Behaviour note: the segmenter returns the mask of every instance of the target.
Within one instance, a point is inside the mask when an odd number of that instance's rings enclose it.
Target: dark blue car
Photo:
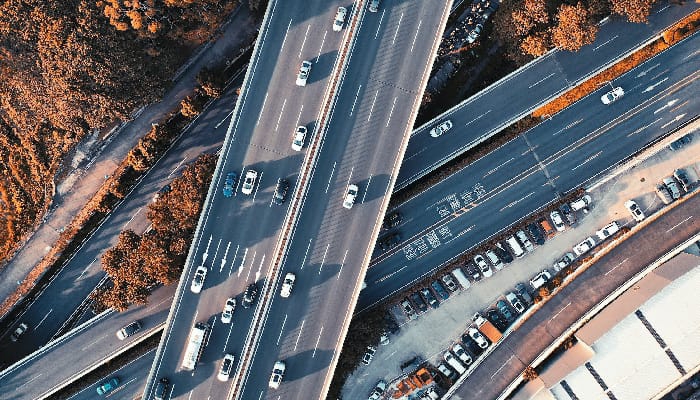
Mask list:
[[[231,172],[227,174],[223,189],[223,195],[228,198],[232,196],[237,176],[236,172]]]
[[[438,296],[444,300],[448,299],[449,297],[449,293],[441,283],[437,281],[432,281],[431,286],[438,295]]]

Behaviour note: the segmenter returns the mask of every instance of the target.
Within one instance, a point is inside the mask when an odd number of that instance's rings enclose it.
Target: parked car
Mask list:
[[[557,231],[552,225],[546,218],[542,218],[538,220],[538,227],[544,234],[547,239],[551,239],[552,238],[556,235]]]
[[[335,32],[341,31],[344,25],[345,20],[347,13],[347,8],[343,7],[339,7],[336,14],[333,24],[333,31],[337,31]]]
[[[517,295],[513,292],[510,292],[506,294],[506,299],[511,306],[520,314],[522,314],[526,309],[525,305],[518,299]]]
[[[497,254],[492,250],[490,249],[485,252],[486,257],[488,260],[493,266],[497,271],[502,270],[504,266]]]
[[[675,200],[679,199],[681,195],[681,192],[679,188],[678,184],[673,177],[667,177],[663,179],[664,186],[665,185],[666,186],[672,197],[674,201]]]
[[[531,306],[534,302],[529,290],[527,286],[523,283],[519,283],[515,285],[515,288],[519,295],[524,301],[529,306]]]
[[[510,307],[506,302],[505,300],[500,300],[496,302],[496,307],[499,311],[506,319],[509,323],[511,323],[516,320],[516,316],[513,311]]]
[[[428,304],[431,308],[435,308],[439,307],[439,302],[433,293],[427,288],[421,288],[420,292]]]
[[[447,275],[444,275],[440,278],[447,288],[452,292],[456,292],[459,288],[453,278],[450,274],[445,274]]]
[[[370,0],[369,7],[368,5],[368,10],[371,12],[378,12],[378,10],[380,6],[380,0]]]
[[[576,258],[573,253],[569,252],[568,252],[563,256],[558,260],[558,261],[554,263],[553,268],[556,272],[560,271],[564,268],[571,264],[575,259]]]
[[[232,354],[225,354],[221,364],[217,378],[218,380],[223,382],[228,381],[231,372],[233,368],[233,365],[236,357]]]
[[[462,342],[468,350],[474,357],[478,357],[479,355],[483,353],[484,349],[479,346],[474,339],[471,338],[467,332],[466,332],[462,335],[461,340]]]
[[[526,228],[529,234],[534,240],[537,245],[544,245],[545,241],[545,237],[543,233],[540,229],[539,225],[533,222],[533,223],[528,224]]]
[[[592,200],[591,196],[586,194],[580,198],[570,203],[570,206],[573,211],[577,211],[581,210],[585,213],[587,213],[592,202]]]
[[[119,340],[124,340],[129,337],[137,333],[142,327],[141,323],[137,320],[130,323],[119,330],[116,335]]]
[[[624,203],[625,206],[633,217],[637,222],[640,222],[645,219],[645,215],[644,213],[639,206],[634,200],[629,200]]]
[[[372,346],[368,346],[362,358],[362,363],[368,366],[371,362],[375,353],[376,353],[376,348]]]
[[[564,203],[565,204],[560,205],[559,209],[561,213],[561,214],[569,225],[574,225],[576,222],[576,215],[568,204]]]
[[[307,135],[308,129],[304,126],[298,126],[295,131],[294,134],[291,147],[294,151],[301,151],[304,145],[305,139],[306,133]]]
[[[241,193],[248,195],[252,194],[258,176],[258,172],[251,169],[246,172],[243,183],[241,187]]]
[[[469,365],[473,362],[471,355],[467,353],[465,349],[458,343],[455,343],[452,347],[452,352],[459,358],[461,362],[468,366]]]
[[[389,335],[388,331],[385,330],[380,337],[380,345],[388,345],[390,342]]]
[[[618,100],[618,99],[623,97],[625,93],[623,89],[620,87],[616,87],[602,96],[601,97],[601,102],[606,105],[610,104]]]
[[[468,263],[465,267],[465,269],[470,276],[471,276],[473,280],[477,282],[481,280],[482,276],[480,270],[476,265],[472,263]]]
[[[411,302],[412,301],[420,312],[424,312],[428,310],[428,306],[427,305],[423,300],[419,293],[420,292],[415,292],[410,295]]]
[[[244,308],[248,308],[252,306],[255,301],[257,297],[258,291],[257,285],[255,283],[251,283],[246,289],[244,293],[243,298],[242,304]]]
[[[534,250],[534,246],[528,237],[523,230],[518,230],[515,235],[520,242],[524,247],[527,252],[531,252]]]
[[[402,217],[399,211],[394,211],[390,213],[385,216],[382,226],[383,231],[384,230],[388,230],[393,228],[397,226],[401,223],[402,219]]]
[[[28,325],[22,321],[13,332],[10,337],[11,341],[13,342],[17,342],[22,335],[29,329]]]
[[[230,323],[232,319],[233,314],[235,310],[236,304],[236,299],[234,298],[228,298],[225,303],[221,316],[221,322],[224,323]]]
[[[596,235],[601,241],[606,239],[612,236],[617,232],[618,232],[620,228],[617,222],[615,221],[614,221],[609,224],[600,229],[601,230],[596,231]]]
[[[467,42],[471,44],[472,43],[473,43],[479,38],[480,34],[483,29],[483,25],[479,22],[474,28],[468,35],[467,38]]]
[[[381,251],[386,251],[394,247],[400,243],[400,237],[399,233],[395,232],[384,236],[379,239],[379,244]]]
[[[490,277],[494,274],[493,273],[489,265],[481,254],[476,254],[473,259],[476,264],[484,277]]]
[[[680,149],[691,142],[692,140],[692,135],[693,134],[689,133],[672,142],[669,146],[671,150],[675,151]]]
[[[471,339],[472,338],[482,349],[486,349],[489,345],[489,342],[475,327],[470,327],[467,332],[467,333]]]
[[[453,380],[456,376],[455,372],[445,364],[443,363],[439,363],[437,367],[438,371],[444,375],[447,379]],[[379,397],[375,398],[379,400]],[[370,400],[374,400],[376,399],[372,399]]]
[[[96,390],[98,394],[102,396],[112,391],[119,385],[120,381],[117,377],[113,377],[108,380],[103,382],[98,386]]]
[[[306,85],[309,77],[312,66],[312,61],[304,60],[300,66],[296,81],[296,85],[302,87]]]
[[[354,184],[350,184],[347,188],[343,203],[343,207],[347,209],[351,209],[352,208],[354,204],[359,191],[359,190],[358,186]]]
[[[154,390],[154,399],[157,400],[164,400],[168,391],[170,384],[169,380],[165,377],[162,377],[158,382]]]
[[[435,137],[435,138],[440,136],[451,129],[453,126],[451,120],[446,120],[437,126],[431,129],[429,133],[431,137]]]
[[[286,198],[289,188],[289,184],[288,180],[284,179],[280,179],[277,184],[273,196],[273,202],[278,205],[283,204]]]
[[[228,198],[232,197],[237,175],[235,172],[229,172],[227,175],[224,183],[223,192],[224,197]]]
[[[526,253],[520,242],[516,239],[515,234],[511,236],[507,237],[505,241],[510,251],[515,257],[519,258],[523,257]]]
[[[448,299],[450,295],[448,291],[445,288],[440,282],[436,280],[431,283],[431,287],[440,298],[444,300]]]
[[[280,296],[284,298],[288,298],[290,296],[294,286],[296,278],[296,274],[290,272],[285,275],[282,285],[280,293]]]
[[[661,184],[657,184],[655,187],[656,194],[657,194],[664,204],[669,204],[673,202],[673,198],[671,194],[666,186]]]
[[[507,264],[512,262],[514,260],[512,255],[506,250],[502,243],[498,242],[500,243],[497,243],[493,250],[503,262],[503,263]]]
[[[204,265],[201,265],[196,268],[191,285],[191,292],[197,294],[201,292],[208,270]]]
[[[673,175],[675,178],[680,184],[682,188],[685,192],[689,191],[691,187],[691,183],[687,173],[685,170],[681,169],[676,169]]]
[[[503,332],[507,330],[510,324],[506,318],[497,310],[492,308],[486,311],[486,317],[499,331]]]
[[[454,356],[452,352],[447,351],[443,354],[443,358],[447,364],[455,370],[460,376],[467,372],[467,370],[462,362]]]
[[[550,218],[552,221],[556,230],[560,232],[562,232],[566,230],[566,226],[560,212],[556,210],[555,210],[550,213]]]
[[[415,319],[417,315],[415,310],[408,298],[404,298],[404,300],[400,303],[402,310],[410,320]]]
[[[591,250],[596,244],[595,239],[594,241],[593,237],[588,237],[583,241],[573,247],[573,252],[577,255],[575,256],[580,256]]]
[[[381,396],[385,391],[387,387],[387,383],[383,380],[379,380],[375,385],[375,386],[372,390],[369,395],[368,400],[377,400],[381,398]]]
[[[533,289],[536,290],[538,289],[546,283],[552,278],[551,274],[546,270],[543,270],[530,280],[530,283]]]

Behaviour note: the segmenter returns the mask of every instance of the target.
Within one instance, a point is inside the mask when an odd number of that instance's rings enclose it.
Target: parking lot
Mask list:
[[[565,253],[572,251],[572,247],[612,221],[617,221],[621,227],[636,224],[624,205],[625,201],[633,198],[648,217],[664,205],[654,191],[654,185],[665,177],[672,175],[675,169],[683,167],[692,182],[697,181],[700,174],[700,139],[695,135],[691,143],[676,151],[671,151],[666,147],[633,168],[597,187],[590,192],[592,202],[589,214],[578,213],[578,222],[522,258],[517,259],[500,271],[494,271],[494,275],[472,284],[471,288],[454,293],[436,309],[430,309],[410,322],[397,306],[392,310],[402,328],[398,333],[390,336],[390,343],[379,347],[370,365],[361,365],[347,381],[343,393],[343,398],[364,399],[380,378],[390,382],[401,375],[400,365],[417,356],[435,365],[442,363],[442,353],[458,340],[470,324],[470,317],[477,311],[483,311],[490,307],[519,282],[527,282],[544,267],[553,273],[552,264]],[[689,129],[698,129],[696,124]]]

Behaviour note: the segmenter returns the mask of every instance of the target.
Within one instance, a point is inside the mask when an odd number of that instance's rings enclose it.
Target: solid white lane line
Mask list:
[[[170,178],[177,170],[187,159],[189,157],[185,156],[178,164],[169,174],[167,177],[168,178]]]
[[[284,331],[284,326],[285,326],[288,315],[289,314],[285,314],[285,315],[282,326],[280,330],[280,332],[277,340],[276,345],[279,345],[281,338],[282,335]]]
[[[466,127],[473,123],[474,122],[482,118],[491,112],[492,110],[489,109],[489,110],[474,118],[465,124],[464,127]]]
[[[219,239],[219,240],[216,247],[213,259],[216,260],[216,257],[218,253],[220,246],[222,242],[222,239]],[[214,262],[212,262],[212,266],[211,270],[215,269],[214,268]]]
[[[402,12],[399,19],[392,41],[392,45],[396,44],[395,43],[396,38],[398,34],[404,13]]]
[[[604,276],[606,276],[611,273],[616,269],[630,259],[628,258],[626,258],[623,260],[614,267],[604,274]]]
[[[529,197],[534,194],[534,192],[530,192],[530,193],[523,197],[510,203],[507,205],[501,208],[500,211],[502,211],[507,208],[509,208],[528,198]]]
[[[312,358],[315,358],[315,354],[317,350],[323,330],[323,326],[322,326],[319,332],[319,333],[314,350],[312,354]]]
[[[284,100],[281,108],[279,113],[278,120],[275,127],[275,132],[277,132],[279,127],[280,122],[284,112],[284,107],[285,109],[287,99],[285,97],[285,100]]]
[[[583,166],[589,162],[593,160],[599,156],[602,152],[602,150],[597,153],[591,156],[585,160],[580,164],[573,168],[572,167],[572,171],[577,169]]]
[[[375,94],[370,110],[368,116],[367,121],[370,121],[374,106],[375,106],[376,101],[378,94],[378,90]]]
[[[209,248],[213,239],[213,235],[210,235],[210,236],[208,240],[207,245],[202,255],[202,264],[203,264],[207,261]]]
[[[51,313],[53,310],[54,309],[50,309],[49,311],[41,320],[33,329],[36,330],[45,320]]]
[[[239,278],[244,268],[244,266],[247,254],[249,249],[245,247],[244,254],[242,255],[242,259],[241,264],[238,270],[237,275]]]
[[[615,35],[615,36],[611,38],[606,41],[595,47],[594,47],[592,51],[595,51],[609,43],[619,37],[619,35]]]
[[[569,302],[560,310],[553,316],[551,317],[549,321],[551,321],[553,320],[567,308],[573,303]]]
[[[264,100],[261,108],[259,112],[258,118],[256,124],[257,127],[263,114],[268,96],[269,91],[268,93],[265,94]]]
[[[227,244],[224,255],[223,256],[221,261],[220,272],[219,270],[220,274],[222,272],[224,267],[227,260],[226,258],[228,254],[229,249],[231,244],[230,240]]]
[[[328,252],[330,244],[328,243],[323,255],[319,269],[319,275],[320,275]]]
[[[693,218],[692,214],[691,216],[689,216],[682,221],[672,227],[665,232],[668,233],[674,230],[681,225]]]
[[[555,75],[556,74],[552,73],[550,74],[536,82],[528,86],[529,89],[531,89],[544,81]]]
[[[305,321],[304,319],[301,324],[297,338],[295,344],[293,351],[296,351],[297,349],[298,343],[303,330],[304,325]]]
[[[483,177],[484,178],[485,178],[489,175],[495,172],[502,167],[509,163],[515,159],[515,157],[513,157],[508,160],[504,162],[496,167],[487,172]]]
[[[325,41],[326,36],[328,32],[327,29],[324,33],[321,45],[320,45],[316,60],[317,63],[320,59],[320,56],[322,52],[322,51]]]
[[[282,44],[281,43],[280,54],[284,48],[288,35],[293,19],[290,19],[287,29],[286,29]]]
[[[511,355],[502,365],[500,368],[491,375],[491,379],[495,378],[493,377],[499,374],[502,368],[503,369],[506,365],[510,365],[510,360],[515,356]]]
[[[627,137],[631,137],[631,136],[643,131],[644,130],[653,125],[657,123],[663,119],[661,116],[654,121],[648,124],[643,126],[632,132],[627,135]]]
[[[412,53],[415,44],[417,39],[417,37],[420,31],[421,23],[422,25],[422,20],[419,20],[419,23],[417,27],[411,47],[410,52]]]
[[[230,267],[228,276],[230,277],[232,273],[234,265],[236,260],[237,254],[239,250],[240,245],[237,245],[233,257],[232,256]]]
[[[18,386],[16,390],[21,388],[27,385],[37,379],[43,374],[41,373],[39,373],[39,374],[29,380],[23,384],[19,386]]]
[[[223,353],[226,353],[226,349],[233,329],[233,325],[235,325],[231,322],[230,324],[229,322],[229,329],[225,343],[222,350]]]
[[[76,281],[81,279],[83,276],[92,265],[97,259],[96,257],[91,263],[87,265],[78,277],[77,279],[76,277]]]
[[[256,189],[253,195],[252,201],[254,202],[257,195],[259,189],[261,185],[262,181],[263,172],[260,172],[259,179],[258,177]]]
[[[134,218],[141,212],[142,208],[139,208],[125,224],[123,225],[122,230],[126,229],[126,226],[133,221]]]
[[[359,92],[361,89],[362,85],[360,85],[357,90],[350,113],[349,115],[352,116],[354,109],[356,105],[357,99],[358,101]]]
[[[397,97],[395,97],[393,101],[387,121],[385,125],[385,127],[388,127],[391,120],[391,119],[394,109],[396,103]]]
[[[312,240],[310,237],[304,257],[301,264],[300,270],[303,270],[305,264]]]
[[[310,25],[308,25],[304,37],[298,56],[300,59],[302,56],[302,54],[305,43],[307,39],[310,28]]]
[[[250,276],[250,274],[253,269],[257,252],[255,250],[251,260],[251,268],[248,269],[248,274],[247,272],[246,279],[244,280],[248,281]]]
[[[334,175],[334,171],[336,166],[336,162],[334,162],[333,165],[332,169],[327,186],[325,192],[326,193],[328,193],[329,188],[332,181],[333,175]]]
[[[382,22],[386,11],[386,9],[384,9],[381,14],[379,24],[378,22],[377,28],[374,39],[376,40],[378,36],[379,30],[380,32]]]
[[[372,175],[370,175],[368,179],[368,182],[366,187],[364,191],[363,197],[360,203],[361,204],[363,204],[365,201],[366,196],[369,190],[370,182],[371,184]]]
[[[555,136],[562,132],[571,128],[577,125],[581,122],[583,121],[583,119],[579,119],[569,124],[553,134],[552,136]]]
[[[347,255],[349,250],[346,250],[346,251],[341,262],[340,268],[337,275],[336,280],[337,280],[340,278],[343,266],[344,266]]]
[[[303,104],[302,104],[299,111],[296,123],[296,126],[299,126],[299,123],[303,109]]]

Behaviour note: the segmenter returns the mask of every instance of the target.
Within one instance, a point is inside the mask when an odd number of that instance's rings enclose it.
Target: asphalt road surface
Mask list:
[[[580,80],[645,42],[649,36],[662,31],[669,25],[700,8],[700,4],[685,3],[681,6],[662,3],[655,5],[647,24],[633,26],[637,34],[629,35],[630,24],[618,18],[609,18],[599,32],[595,42],[574,53],[566,51],[554,51],[538,59],[531,64],[449,110],[433,123],[428,123],[413,132],[400,170],[395,189],[400,189],[499,131],[529,113],[541,103],[577,84]],[[431,128],[446,119],[451,119],[454,125],[453,129],[436,139],[428,135]]]
[[[626,95],[616,102],[606,106],[599,99],[611,86],[604,87],[531,130],[492,152],[398,207],[405,220],[396,230],[402,237],[403,243],[384,254],[377,248],[365,280],[368,285],[359,300],[358,311],[368,308],[433,272],[464,251],[471,249],[566,193],[582,186],[651,142],[700,113],[700,100],[696,94],[700,91],[698,64],[700,35],[695,35],[617,79],[614,83],[625,89]]]
[[[494,350],[472,373],[452,398],[458,399],[495,399],[515,380],[530,363],[581,317],[616,289],[663,255],[700,231],[700,218],[695,218],[700,207],[700,195],[696,195],[674,208],[622,243],[591,266],[533,314],[516,330],[504,339]]]

